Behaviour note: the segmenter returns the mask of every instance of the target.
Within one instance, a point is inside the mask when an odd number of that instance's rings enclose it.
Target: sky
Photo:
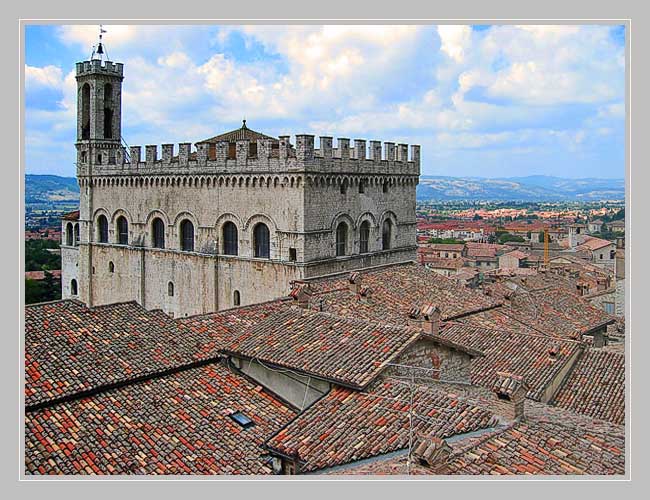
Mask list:
[[[271,136],[308,134],[420,144],[422,148],[421,173],[427,175],[498,177],[549,175],[572,178],[624,178],[625,170],[625,26],[403,25],[217,26],[105,25],[104,43],[110,60],[124,63],[122,106],[122,135],[129,145],[195,142],[239,127],[245,117],[248,127]],[[75,176],[76,104],[75,62],[89,59],[99,31],[98,26],[67,25],[30,25],[25,27],[25,164],[27,173]]]

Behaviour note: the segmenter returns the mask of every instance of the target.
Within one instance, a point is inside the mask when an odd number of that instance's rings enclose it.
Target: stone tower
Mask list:
[[[379,265],[416,260],[415,190],[420,171],[420,148],[403,144],[376,141],[354,140],[322,136],[316,149],[313,135],[297,134],[293,145],[290,136],[273,137],[252,130],[245,123],[238,129],[192,143],[154,145],[140,146],[123,147],[120,134],[122,64],[89,60],[77,64],[78,108],[77,174],[80,187],[80,211],[63,219],[64,235],[79,227],[79,237],[62,244],[63,298],[77,298],[90,306],[132,300],[150,309],[159,308],[177,317],[259,302],[289,294],[292,281]]]

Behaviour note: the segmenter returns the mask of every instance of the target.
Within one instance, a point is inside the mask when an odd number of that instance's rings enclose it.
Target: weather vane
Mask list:
[[[104,54],[106,54],[106,59],[108,56],[102,41],[103,37],[103,34],[107,32],[107,31],[103,29],[103,25],[99,24],[99,40],[98,44],[93,46],[93,52],[92,50],[91,60],[96,58],[100,60],[104,59]]]

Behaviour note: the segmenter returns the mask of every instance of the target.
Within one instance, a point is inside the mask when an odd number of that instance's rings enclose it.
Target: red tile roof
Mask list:
[[[45,271],[30,271],[25,273],[25,279],[30,279],[39,281],[45,279]],[[61,274],[61,270],[51,270],[46,272],[50,273],[55,278],[59,278],[60,280]]]
[[[535,400],[540,400],[547,389],[559,375],[569,360],[583,348],[579,343],[552,339],[535,332],[529,333],[500,330],[497,322],[492,323],[492,329],[476,326],[468,317],[468,324],[451,324],[441,329],[440,335],[452,341],[466,345],[483,352],[484,357],[473,360],[471,368],[472,383],[485,387],[492,387],[497,377],[498,372],[507,372],[523,377],[529,388],[527,396]],[[553,349],[557,352],[552,357],[550,353]]]
[[[211,364],[151,380],[133,384],[93,396],[26,413],[25,418],[25,470],[27,474],[270,474],[271,469],[262,456],[261,443],[295,416],[294,411],[247,379],[218,364]],[[254,425],[244,429],[229,416],[238,410],[253,421]]]
[[[266,446],[272,451],[284,456],[297,457],[302,463],[301,472],[309,472],[339,465],[405,448],[409,441],[409,385],[393,380],[383,380],[367,392],[358,392],[339,387],[332,390],[268,440]],[[444,437],[490,427],[496,425],[497,420],[491,413],[471,405],[441,391],[419,386],[414,397],[413,418],[413,432],[426,435]]]
[[[454,436],[445,440],[453,448],[448,460],[434,467],[424,466],[414,459],[409,470],[412,475],[571,475],[623,475],[625,471],[625,433],[623,427],[596,420],[538,403],[526,401],[526,420],[467,436]],[[330,474],[355,475],[405,475],[407,471],[407,450],[396,455],[391,454],[326,472]]]
[[[559,423],[538,421],[532,424],[525,421],[517,424],[503,432],[492,436],[466,451],[453,457],[447,467],[446,473],[467,475],[476,474],[517,475],[521,474],[554,475],[621,475],[625,473],[625,457],[624,434],[620,432],[614,435],[598,433],[588,427],[569,427]]]
[[[593,251],[612,245],[615,245],[615,243],[610,241],[598,238],[592,237],[587,237],[583,243],[577,247],[578,251],[583,249]]]
[[[554,399],[553,404],[562,408],[612,422],[616,424],[623,424],[625,420],[625,356],[614,352],[600,351],[592,349],[584,353]]]
[[[363,388],[383,370],[388,362],[394,359],[418,339],[423,336],[423,332],[408,328],[391,326],[335,316],[330,314],[306,310],[295,307],[272,315],[232,340],[224,350],[228,353],[299,371],[353,388]]]
[[[79,220],[80,212],[81,211],[77,210],[64,214],[62,217],[63,220]]]
[[[366,301],[359,300],[358,295],[349,290],[347,276],[310,280],[314,291],[310,303],[311,308],[347,317],[383,322],[396,325],[407,325],[409,321],[408,313],[414,307],[419,307],[426,303],[438,306],[441,311],[441,318],[445,320],[498,306],[502,301],[496,300],[466,287],[451,279],[444,277],[421,266],[414,264],[395,265],[370,271],[360,271],[363,286],[372,290],[372,295]]]

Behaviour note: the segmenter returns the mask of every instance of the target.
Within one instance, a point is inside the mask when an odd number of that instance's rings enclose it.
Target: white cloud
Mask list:
[[[62,70],[58,67],[51,65],[43,67],[34,67],[27,65],[25,67],[25,84],[26,88],[41,87],[47,87],[55,89],[61,89],[63,81],[62,76]]]
[[[470,50],[472,30],[470,26],[464,25],[440,25],[437,30],[441,40],[441,51],[456,62],[461,64],[464,60],[466,51]]]

